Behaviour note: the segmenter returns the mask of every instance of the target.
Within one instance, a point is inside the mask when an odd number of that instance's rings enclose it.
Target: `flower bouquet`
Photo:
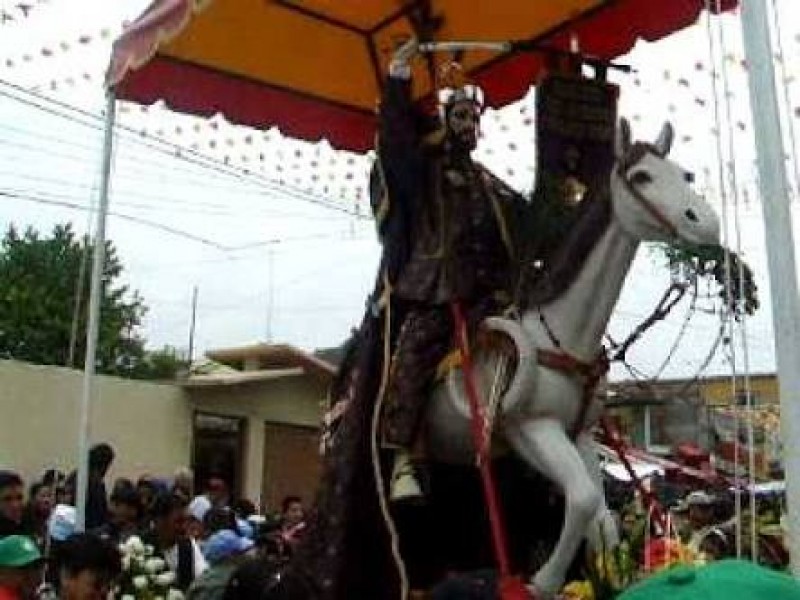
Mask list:
[[[139,537],[132,536],[119,546],[122,556],[123,570],[114,591],[114,600],[183,600],[184,595],[175,585],[176,577],[174,572],[168,569],[167,565],[163,558],[155,556],[153,547],[143,543]]]

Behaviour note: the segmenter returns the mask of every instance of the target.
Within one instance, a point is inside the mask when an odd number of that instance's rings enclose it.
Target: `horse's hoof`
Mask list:
[[[526,587],[530,595],[533,600],[553,600],[558,597],[559,589],[551,590],[547,589],[534,581],[536,580],[530,580]]]

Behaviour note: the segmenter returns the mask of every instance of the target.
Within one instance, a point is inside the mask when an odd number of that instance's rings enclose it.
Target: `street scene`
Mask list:
[[[684,600],[800,599],[800,299],[794,230],[800,225],[800,8],[789,0],[577,0],[554,2],[451,0],[0,0],[0,600]]]

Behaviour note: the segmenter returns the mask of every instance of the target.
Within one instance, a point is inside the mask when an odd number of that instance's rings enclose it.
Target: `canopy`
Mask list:
[[[262,129],[277,126],[287,135],[306,140],[328,139],[334,147],[362,152],[373,145],[375,108],[388,59],[395,45],[413,33],[437,41],[460,40],[501,41],[533,40],[564,50],[576,40],[581,51],[607,60],[629,51],[638,38],[653,41],[695,22],[707,0],[560,0],[556,2],[533,2],[529,0],[366,0],[156,0],[115,42],[107,82],[118,98],[148,104],[161,100],[176,111],[205,116],[221,113],[232,122]],[[484,88],[490,105],[498,107],[521,98],[541,71],[542,55],[527,53],[493,53],[475,50],[459,57],[469,76]],[[419,61],[415,93],[419,97],[430,94],[432,65]],[[718,0],[708,3],[726,10],[736,7],[737,0]],[[436,60],[452,60],[439,55]]]

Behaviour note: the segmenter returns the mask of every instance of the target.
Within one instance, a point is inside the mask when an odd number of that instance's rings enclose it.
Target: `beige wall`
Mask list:
[[[257,502],[262,496],[262,478],[264,471],[264,450],[265,446],[264,423],[278,423],[317,428],[320,422],[327,385],[305,376],[296,376],[229,386],[193,388],[189,391],[192,406],[195,410],[220,415],[244,417],[247,421],[243,476],[245,496]]]
[[[82,372],[63,368],[31,365],[14,361],[0,361],[0,466],[14,468],[30,481],[50,465],[69,471],[76,462],[79,410],[82,387]],[[109,476],[135,477],[145,472],[161,476],[171,476],[176,467],[190,463],[191,411],[183,390],[175,386],[99,376],[96,383],[91,424],[91,438],[96,441],[107,441],[114,447],[117,456]]]

